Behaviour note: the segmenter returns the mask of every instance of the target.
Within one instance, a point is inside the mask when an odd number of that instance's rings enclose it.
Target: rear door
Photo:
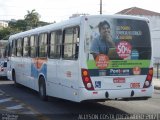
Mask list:
[[[60,84],[61,83],[58,77],[59,72],[57,72],[58,68],[58,66],[57,68],[61,55],[61,51],[62,35],[62,30],[54,30],[56,31],[52,31],[50,32],[49,47],[49,55],[48,53],[49,58],[47,62],[47,73],[48,89],[49,87],[48,92],[49,94],[56,97],[59,97],[62,93],[61,89]]]
[[[62,58],[59,62],[58,60],[57,69],[57,76],[59,81],[60,79],[60,84],[62,88],[62,92],[63,90],[64,92],[63,96],[67,99],[74,100],[76,96],[74,94],[76,90],[77,92],[78,87],[78,83],[79,63],[78,59],[79,53],[79,26],[75,26],[71,27],[68,27],[64,29],[63,34],[62,51]]]

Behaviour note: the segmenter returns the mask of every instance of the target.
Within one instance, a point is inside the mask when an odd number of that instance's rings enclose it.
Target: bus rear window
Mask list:
[[[98,20],[90,21],[88,27],[88,33],[90,33],[90,37],[89,48],[89,59],[95,59],[93,60],[99,59],[97,55],[103,54],[106,59],[113,60],[147,60],[151,59],[151,45],[150,34],[148,24],[147,22],[143,20],[125,19],[113,19],[109,18],[111,19],[102,19]]]
[[[3,67],[7,67],[7,62],[4,62]]]

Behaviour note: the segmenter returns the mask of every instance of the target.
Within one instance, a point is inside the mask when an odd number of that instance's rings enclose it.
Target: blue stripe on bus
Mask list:
[[[35,78],[36,79],[38,79],[39,75],[42,74],[43,74],[46,79],[47,79],[47,67],[46,63],[43,64],[41,68],[42,69],[37,69],[35,65],[32,63],[31,66],[31,76]]]

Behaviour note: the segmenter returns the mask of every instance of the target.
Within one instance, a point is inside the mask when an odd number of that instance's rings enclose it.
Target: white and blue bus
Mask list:
[[[10,36],[9,41],[9,56],[8,60],[9,64],[8,71],[8,78],[14,81],[15,84],[21,84],[39,92],[41,99],[46,101],[47,96],[51,96],[77,102],[89,100],[96,100],[96,101],[117,99],[126,100],[138,100],[152,98],[153,89],[152,80],[153,73],[152,62],[152,49],[150,32],[148,19],[139,17],[115,15],[96,15],[94,16],[82,16],[58,23],[53,24],[23,32]],[[102,36],[100,31],[104,31],[110,34],[109,38]],[[110,46],[111,40],[114,45]],[[101,24],[107,22],[107,25]],[[110,43],[106,41],[110,39]]]

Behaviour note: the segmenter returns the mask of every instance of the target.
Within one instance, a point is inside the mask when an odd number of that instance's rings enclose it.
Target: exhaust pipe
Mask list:
[[[105,94],[106,99],[107,98],[109,98],[109,93],[107,91]]]
[[[132,89],[131,94],[130,96],[133,97],[134,95],[134,91]]]

